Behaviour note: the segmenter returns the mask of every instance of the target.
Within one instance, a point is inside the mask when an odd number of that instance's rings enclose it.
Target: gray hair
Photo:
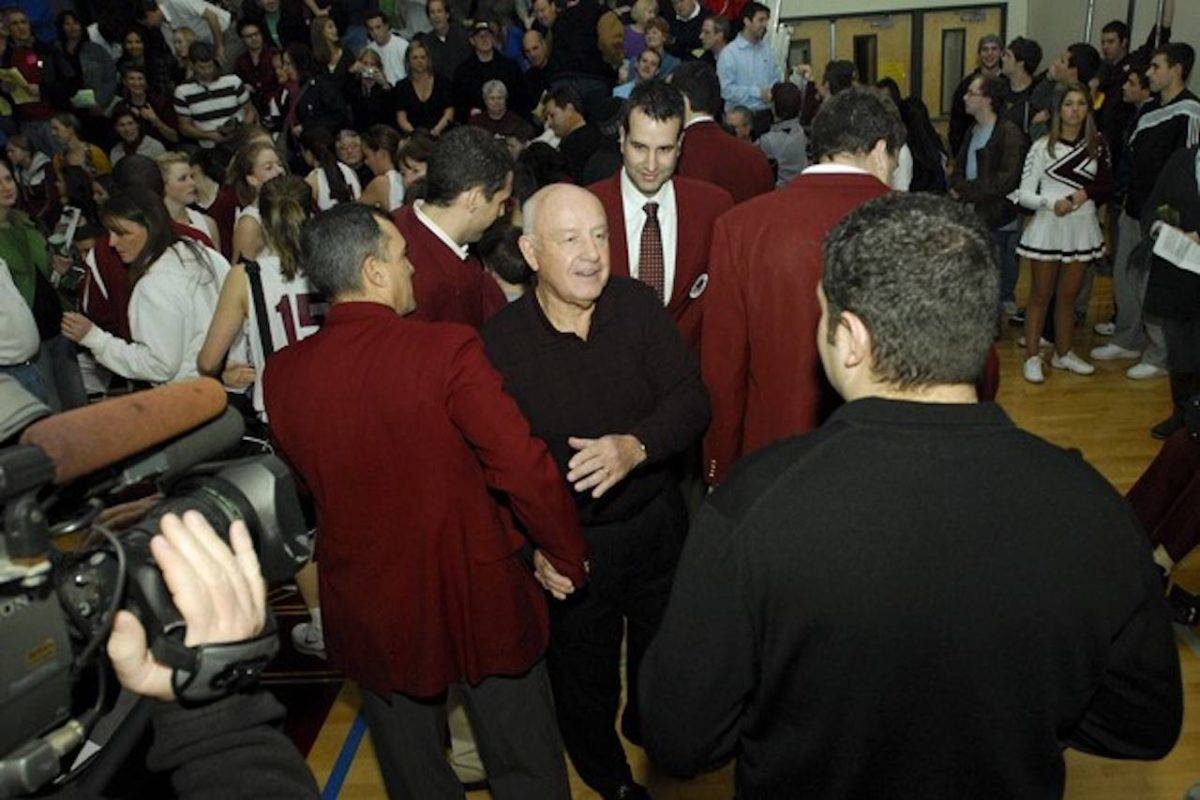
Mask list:
[[[301,231],[302,262],[305,275],[319,291],[332,301],[342,295],[363,291],[361,271],[364,261],[371,256],[383,259],[387,258],[385,233],[380,226],[380,220],[391,221],[387,215],[375,208],[356,203],[340,203],[329,210],[316,215],[305,222]]]
[[[499,92],[507,99],[508,95],[508,90],[505,84],[501,81],[497,79],[493,79],[484,83],[482,87],[482,95],[485,99],[490,93]]]

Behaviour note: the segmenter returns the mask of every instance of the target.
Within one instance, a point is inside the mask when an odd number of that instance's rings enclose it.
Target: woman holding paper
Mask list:
[[[1090,91],[1080,83],[1069,84],[1053,114],[1050,133],[1036,141],[1029,149],[1020,186],[1009,198],[1036,213],[1022,234],[1016,253],[1030,260],[1031,286],[1026,306],[1025,337],[1027,353],[1022,373],[1027,381],[1042,384],[1044,377],[1039,344],[1051,298],[1057,296],[1055,308],[1056,340],[1051,367],[1090,376],[1095,368],[1070,350],[1074,328],[1073,304],[1083,282],[1085,264],[1103,257],[1105,251],[1096,209],[1112,192],[1113,182],[1109,149],[1094,124]]]
[[[1159,439],[1168,437],[1183,425],[1183,407],[1189,398],[1200,390],[1197,377],[1200,369],[1200,234],[1200,147],[1177,150],[1163,169],[1142,213],[1143,233],[1156,237],[1145,301],[1145,313],[1161,317],[1167,348],[1167,364],[1169,369],[1173,407],[1171,415],[1153,427],[1150,433]]]

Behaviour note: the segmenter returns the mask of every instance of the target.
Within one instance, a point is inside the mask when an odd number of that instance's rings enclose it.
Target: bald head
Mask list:
[[[522,39],[522,45],[523,51],[531,66],[539,68],[546,65],[549,55],[549,50],[546,40],[539,31],[531,29],[525,33]]]
[[[590,307],[603,290],[609,274],[608,225],[603,207],[596,196],[581,187],[559,183],[542,188],[526,202],[523,209],[524,234],[519,243],[523,255],[538,277],[539,292],[550,296],[555,302],[583,308]]]

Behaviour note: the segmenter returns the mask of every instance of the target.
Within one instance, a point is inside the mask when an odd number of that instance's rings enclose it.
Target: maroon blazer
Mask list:
[[[820,312],[815,290],[822,274],[822,246],[825,236],[846,214],[865,202],[890,190],[871,174],[801,174],[780,190],[737,206],[719,219],[714,230],[701,343],[702,376],[712,398],[712,422],[704,440],[704,478],[712,486],[722,481],[734,461],[774,441],[812,430],[821,422],[821,412],[838,402],[823,376],[816,341]]]
[[[507,302],[496,281],[487,274],[482,265],[473,255],[462,260],[440,239],[419,220],[411,207],[405,206],[393,213],[392,218],[406,241],[408,259],[414,267],[413,284],[416,310],[410,315],[410,319],[439,322],[458,322],[478,329],[495,313],[506,306]]]
[[[702,121],[687,127],[684,132],[681,152],[676,171],[676,175],[710,182],[727,190],[735,203],[741,203],[758,195],[770,192],[775,188],[774,173],[766,156],[758,147],[728,134],[715,121]]]
[[[478,335],[466,326],[413,321],[378,303],[335,303],[320,332],[271,356],[264,371],[264,398],[274,439],[314,495],[319,531],[316,541],[325,636],[330,655],[346,675],[376,692],[433,697],[455,682],[478,683],[489,676],[522,674],[541,658],[549,638],[546,600],[521,554],[525,539],[517,530],[510,509],[558,570],[579,585],[585,582],[585,548],[574,504],[544,443],[531,437],[529,426],[488,361]]]
[[[695,351],[699,348],[703,296],[707,283],[708,260],[713,227],[718,217],[733,206],[733,201],[727,191],[702,181],[675,177],[674,182],[677,210],[677,225],[674,282],[667,309],[679,327],[686,343]],[[621,191],[621,171],[616,174],[587,188],[602,201],[608,222],[611,272],[615,275],[630,276],[629,258]]]

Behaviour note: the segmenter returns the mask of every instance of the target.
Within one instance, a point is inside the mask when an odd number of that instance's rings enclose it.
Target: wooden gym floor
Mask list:
[[[1094,376],[1084,377],[1046,368],[1046,382],[1039,386],[1026,383],[1021,376],[1022,353],[1017,346],[1018,329],[1006,326],[1000,346],[1002,381],[998,401],[1019,425],[1061,446],[1076,448],[1122,492],[1127,491],[1158,451],[1159,444],[1148,435],[1148,428],[1168,413],[1167,380],[1131,381],[1122,374],[1130,362],[1099,362]],[[1177,628],[1184,683],[1186,710],[1182,737],[1169,757],[1159,762],[1119,762],[1068,752],[1067,798],[1078,800],[1180,800],[1189,787],[1200,781],[1200,636]],[[346,682],[336,698],[307,757],[326,798],[385,798],[370,738],[359,716],[356,687]],[[731,767],[682,783],[657,773],[639,748],[625,744],[636,778],[647,785],[660,800],[727,800],[733,795]],[[1074,350],[1085,359],[1091,348],[1106,341],[1092,333],[1090,325],[1111,315],[1111,281],[1097,278],[1087,325],[1076,333]],[[598,798],[571,772],[572,790],[577,800]],[[490,797],[486,791],[469,794],[471,800]]]

